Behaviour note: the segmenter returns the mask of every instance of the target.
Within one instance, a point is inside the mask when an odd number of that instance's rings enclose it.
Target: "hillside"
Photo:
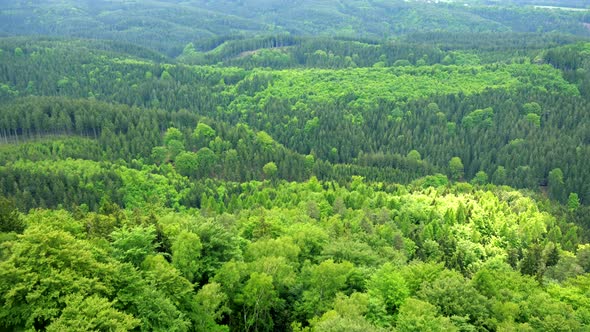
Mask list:
[[[0,1],[0,330],[5,331],[471,331],[584,331],[590,328],[590,65],[590,18],[585,2],[576,0],[476,0],[453,2],[352,0],[242,1],[17,1]]]
[[[34,2],[18,0],[8,2],[0,8],[0,30],[6,35],[49,35],[125,41],[155,49],[172,56],[177,55],[188,42],[216,41],[234,35],[251,37],[272,34],[313,35],[383,38],[415,32],[434,31],[459,32],[559,32],[590,36],[590,31],[582,24],[590,21],[587,11],[559,11],[515,3],[511,6],[500,6],[474,2],[467,6],[460,2],[438,3],[395,1],[379,1],[357,0],[351,1],[317,0],[282,1],[245,0],[211,1],[198,0],[184,1],[163,0],[151,1],[63,1],[43,0]]]
[[[415,149],[432,170],[450,175],[449,160],[458,156],[465,165],[463,179],[472,180],[478,172],[484,172],[494,183],[532,189],[548,185],[552,198],[565,202],[570,192],[577,193],[584,203],[590,201],[589,172],[583,157],[589,153],[586,127],[589,80],[584,72],[588,66],[586,43],[535,51],[528,57],[520,56],[507,63],[481,64],[479,58],[495,51],[469,55],[463,52],[438,50],[443,62],[432,65],[407,63],[399,65],[400,59],[386,57],[367,68],[348,67],[331,69],[275,69],[201,66],[159,63],[149,59],[132,58],[61,41],[26,44],[25,40],[7,39],[3,45],[3,61],[12,65],[3,67],[3,98],[18,100],[4,106],[4,120],[0,129],[6,141],[16,141],[75,127],[78,135],[101,135],[104,120],[94,119],[95,124],[80,125],[72,109],[68,115],[58,117],[66,122],[48,122],[34,114],[37,107],[24,107],[20,98],[30,95],[62,96],[72,98],[87,98],[147,108],[160,108],[192,120],[176,123],[183,130],[192,130],[197,118],[203,116],[232,125],[245,124],[256,131],[264,131],[287,149],[333,164],[345,164],[361,167],[408,169],[406,155]],[[158,118],[145,123],[158,123],[141,148],[127,152],[128,138],[116,156],[126,158],[143,158],[157,142],[158,133],[167,129],[171,120],[162,121]],[[115,120],[114,134],[118,133],[117,126],[123,126],[122,135],[127,135],[128,120]],[[359,174],[374,180],[385,180],[381,172],[364,172]],[[413,174],[396,179],[406,182],[426,173],[407,170]],[[336,179],[332,172],[317,171],[316,176]],[[290,166],[293,174],[305,173]],[[426,53],[418,58],[432,58]],[[570,135],[560,135],[565,129]]]

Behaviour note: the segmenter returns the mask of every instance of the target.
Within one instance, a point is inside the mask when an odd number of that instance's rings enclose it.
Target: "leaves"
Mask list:
[[[172,253],[172,265],[182,273],[184,277],[190,281],[198,280],[200,276],[200,272],[199,259],[201,255],[202,243],[201,245],[200,238],[195,234],[187,231],[183,231],[178,234],[171,247]]]
[[[139,326],[140,321],[129,315],[116,310],[108,300],[94,296],[86,298],[78,295],[72,295],[66,302],[66,306],[62,312],[60,317],[54,321],[47,327],[47,331],[52,332],[57,332],[66,330],[73,331],[89,331],[104,330],[121,332],[126,331],[130,331]]]
[[[109,281],[116,268],[116,263],[112,261],[104,250],[91,246],[88,242],[75,239],[72,235],[62,230],[54,229],[44,226],[31,227],[16,241],[10,246],[9,255],[4,261],[0,262],[0,289],[2,308],[0,312],[0,320],[5,327],[14,326],[21,326],[29,328],[36,326],[46,326],[53,320],[58,318],[61,312],[66,306],[66,299],[63,294],[78,294],[82,296],[96,295],[101,297],[112,295],[115,290]]]
[[[25,227],[24,223],[19,214],[14,202],[10,200],[0,196],[0,232],[11,232],[22,233]]]
[[[115,231],[110,235],[113,240],[112,244],[115,251],[115,257],[122,261],[131,263],[135,266],[140,266],[144,259],[150,254],[152,254],[158,245],[155,241],[156,239],[155,228],[151,226],[149,227],[137,227],[130,229],[125,228]]]

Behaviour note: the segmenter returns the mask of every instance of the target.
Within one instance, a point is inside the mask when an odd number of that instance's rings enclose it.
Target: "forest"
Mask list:
[[[0,1],[0,331],[400,331],[586,331],[590,329],[590,7],[584,0],[371,1],[367,0],[228,1]]]

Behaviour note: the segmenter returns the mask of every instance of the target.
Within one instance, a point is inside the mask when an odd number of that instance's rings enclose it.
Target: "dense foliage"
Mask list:
[[[309,324],[312,329],[351,329],[378,330],[395,326],[400,330],[422,329],[419,324],[429,324],[431,330],[500,329],[520,328],[551,331],[565,323],[567,330],[578,330],[585,326],[590,307],[586,299],[589,246],[579,244],[576,225],[562,221],[574,212],[562,211],[558,217],[540,209],[533,199],[506,188],[487,187],[485,191],[466,185],[427,187],[422,180],[409,186],[370,184],[357,177],[347,186],[313,180],[301,183],[274,182],[209,183],[217,191],[204,200],[199,210],[183,207],[177,212],[163,206],[183,194],[169,184],[142,172],[115,168],[126,180],[118,186],[125,194],[126,211],[103,199],[97,212],[89,212],[85,204],[73,210],[36,210],[19,217],[26,226],[24,234],[4,233],[1,268],[2,320],[4,327],[19,326],[51,330],[82,324],[92,329],[190,330],[203,331],[228,327],[234,330],[300,329]],[[56,168],[72,167],[80,162],[49,162]],[[97,167],[86,161],[82,175]],[[134,210],[143,203],[148,189],[150,204]]]
[[[407,182],[417,177],[437,172],[450,174],[448,164],[452,157],[459,157],[465,166],[464,178],[470,180],[483,171],[493,183],[533,189],[548,186],[553,198],[565,202],[570,193],[577,193],[584,204],[590,201],[590,171],[585,162],[588,152],[588,92],[590,88],[587,43],[580,43],[533,52],[529,57],[511,57],[507,63],[481,64],[478,55],[439,50],[442,64],[410,63],[398,66],[387,57],[367,67],[350,66],[338,69],[270,69],[162,64],[149,59],[125,57],[80,42],[42,41],[29,43],[22,39],[6,39],[2,45],[2,99],[10,101],[3,106],[0,139],[14,142],[51,135],[78,135],[99,139],[106,154],[97,151],[92,159],[129,160],[150,157],[153,148],[161,145],[162,133],[170,127],[178,127],[186,137],[187,151],[208,148],[217,154],[216,162],[223,164],[229,150],[236,150],[239,162],[254,163],[249,167],[235,167],[240,174],[228,170],[211,173],[228,180],[260,179],[262,165],[272,161],[278,163],[279,178],[301,180],[310,175],[308,158],[318,162],[314,174],[321,179],[343,180],[356,173],[371,180]],[[195,127],[201,120],[213,126],[216,133],[198,143],[193,136]],[[277,149],[265,149],[263,145],[245,144],[253,139],[268,142]],[[413,150],[420,152],[418,168],[407,156]],[[65,96],[60,99],[28,98],[29,95]],[[101,104],[94,100],[120,103],[130,106]],[[558,171],[562,176],[551,181],[549,175]],[[244,141],[247,130],[254,136]]]
[[[439,3],[395,1],[57,1],[0,1],[0,177],[0,331],[582,331],[590,329],[590,47],[590,17],[582,0],[479,0]]]
[[[58,1],[48,0],[33,1],[15,0],[6,3],[0,14],[0,31],[7,35],[39,35],[64,36],[125,41],[156,49],[172,56],[179,54],[185,45],[191,42],[197,43],[205,50],[235,37],[249,37],[272,34],[341,36],[346,37],[382,38],[414,32],[432,31],[465,32],[558,32],[589,36],[590,32],[582,23],[590,23],[590,17],[586,11],[558,10],[533,6],[539,4],[569,7],[588,7],[586,2],[579,0],[536,1],[533,5],[525,1],[501,2],[502,7],[488,5],[491,1],[478,0],[438,2],[393,0],[389,1],[352,0],[342,1],[301,0],[295,1],[231,0],[208,1],[204,0],[179,1],[175,0],[137,1],[73,0]]]

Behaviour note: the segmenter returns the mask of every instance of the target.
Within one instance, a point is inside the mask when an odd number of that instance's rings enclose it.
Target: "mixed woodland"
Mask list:
[[[586,1],[478,1],[438,3],[394,1],[112,1],[0,1],[0,331],[587,331],[590,326],[590,14]]]

